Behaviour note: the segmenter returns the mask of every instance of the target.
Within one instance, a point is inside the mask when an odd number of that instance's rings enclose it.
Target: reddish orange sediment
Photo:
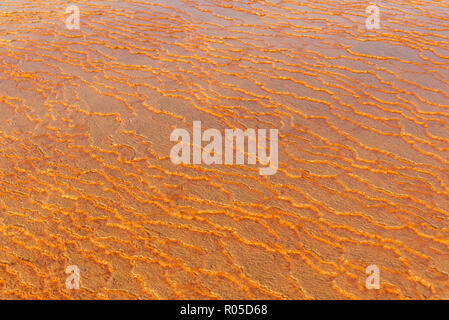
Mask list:
[[[73,1],[81,10],[81,30],[66,29],[66,1],[1,1],[0,10],[0,299],[13,299],[439,299],[449,299],[449,1],[382,1],[379,5],[381,12],[381,30],[365,29],[367,3],[354,1],[175,0],[128,1]],[[174,165],[170,160],[170,133],[176,128],[192,129],[192,122],[201,119],[203,128],[275,128],[279,130],[279,170],[274,176],[261,176],[256,165]],[[81,289],[67,290],[65,268],[70,265],[80,266]],[[365,268],[377,264],[381,273],[381,289],[367,290]]]

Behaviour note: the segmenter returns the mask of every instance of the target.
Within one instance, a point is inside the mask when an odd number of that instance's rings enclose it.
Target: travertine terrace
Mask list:
[[[81,30],[68,30],[65,26],[67,1],[0,1],[0,298],[5,299],[230,299],[449,299],[449,1],[376,1],[381,11],[381,29],[365,29],[367,1],[228,0],[70,1],[81,8]],[[260,176],[257,167],[244,165],[173,165],[169,158],[171,133],[176,127],[191,130],[194,120],[201,120],[204,128],[274,128],[279,130],[279,169],[274,176]],[[381,289],[367,291],[365,268],[376,264],[381,272]],[[81,289],[67,290],[65,268],[70,265],[80,266]]]

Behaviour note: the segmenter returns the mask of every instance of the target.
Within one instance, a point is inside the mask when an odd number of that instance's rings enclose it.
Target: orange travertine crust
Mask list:
[[[70,1],[81,9],[81,30],[68,30],[64,24],[67,1],[0,1],[0,299],[182,299],[449,299],[449,1],[377,1],[381,14],[381,30],[365,29],[367,1],[232,0]],[[176,127],[191,130],[194,120],[201,120],[204,128],[275,128],[279,130],[279,171],[273,176],[261,176],[252,165],[174,165],[170,160],[170,134]],[[381,273],[381,289],[369,291],[365,286],[366,266],[377,265]],[[70,265],[80,266],[81,289],[67,290],[65,268]]]

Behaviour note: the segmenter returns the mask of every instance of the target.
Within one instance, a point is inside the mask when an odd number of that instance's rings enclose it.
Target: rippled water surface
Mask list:
[[[449,298],[449,1],[377,1],[381,14],[381,30],[366,30],[366,1],[222,0],[120,1],[70,1],[81,9],[81,30],[68,30],[65,25],[67,1],[0,1],[0,298],[32,298],[249,299],[398,299]],[[174,165],[170,160],[170,134],[176,127],[191,130],[195,120],[201,120],[204,128],[275,128],[279,130],[279,170],[274,176],[260,176],[256,165]],[[65,286],[67,265],[80,266],[81,290],[68,290]],[[366,290],[366,266],[377,265],[381,272],[381,289]]]

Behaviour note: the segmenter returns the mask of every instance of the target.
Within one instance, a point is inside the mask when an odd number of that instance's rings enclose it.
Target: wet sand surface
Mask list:
[[[449,1],[377,1],[381,11],[381,30],[365,30],[365,1],[164,0],[160,1],[70,1],[81,9],[81,30],[66,29],[66,1],[1,1],[0,7],[0,299],[301,299],[449,299]],[[204,128],[275,128],[279,130],[279,169],[275,175],[262,177],[253,165],[174,165],[170,160],[170,133],[177,127],[191,131],[194,120],[201,120]],[[381,289],[369,291],[365,286],[366,266],[377,265],[381,273]],[[66,289],[66,266],[80,266],[81,289]]]

